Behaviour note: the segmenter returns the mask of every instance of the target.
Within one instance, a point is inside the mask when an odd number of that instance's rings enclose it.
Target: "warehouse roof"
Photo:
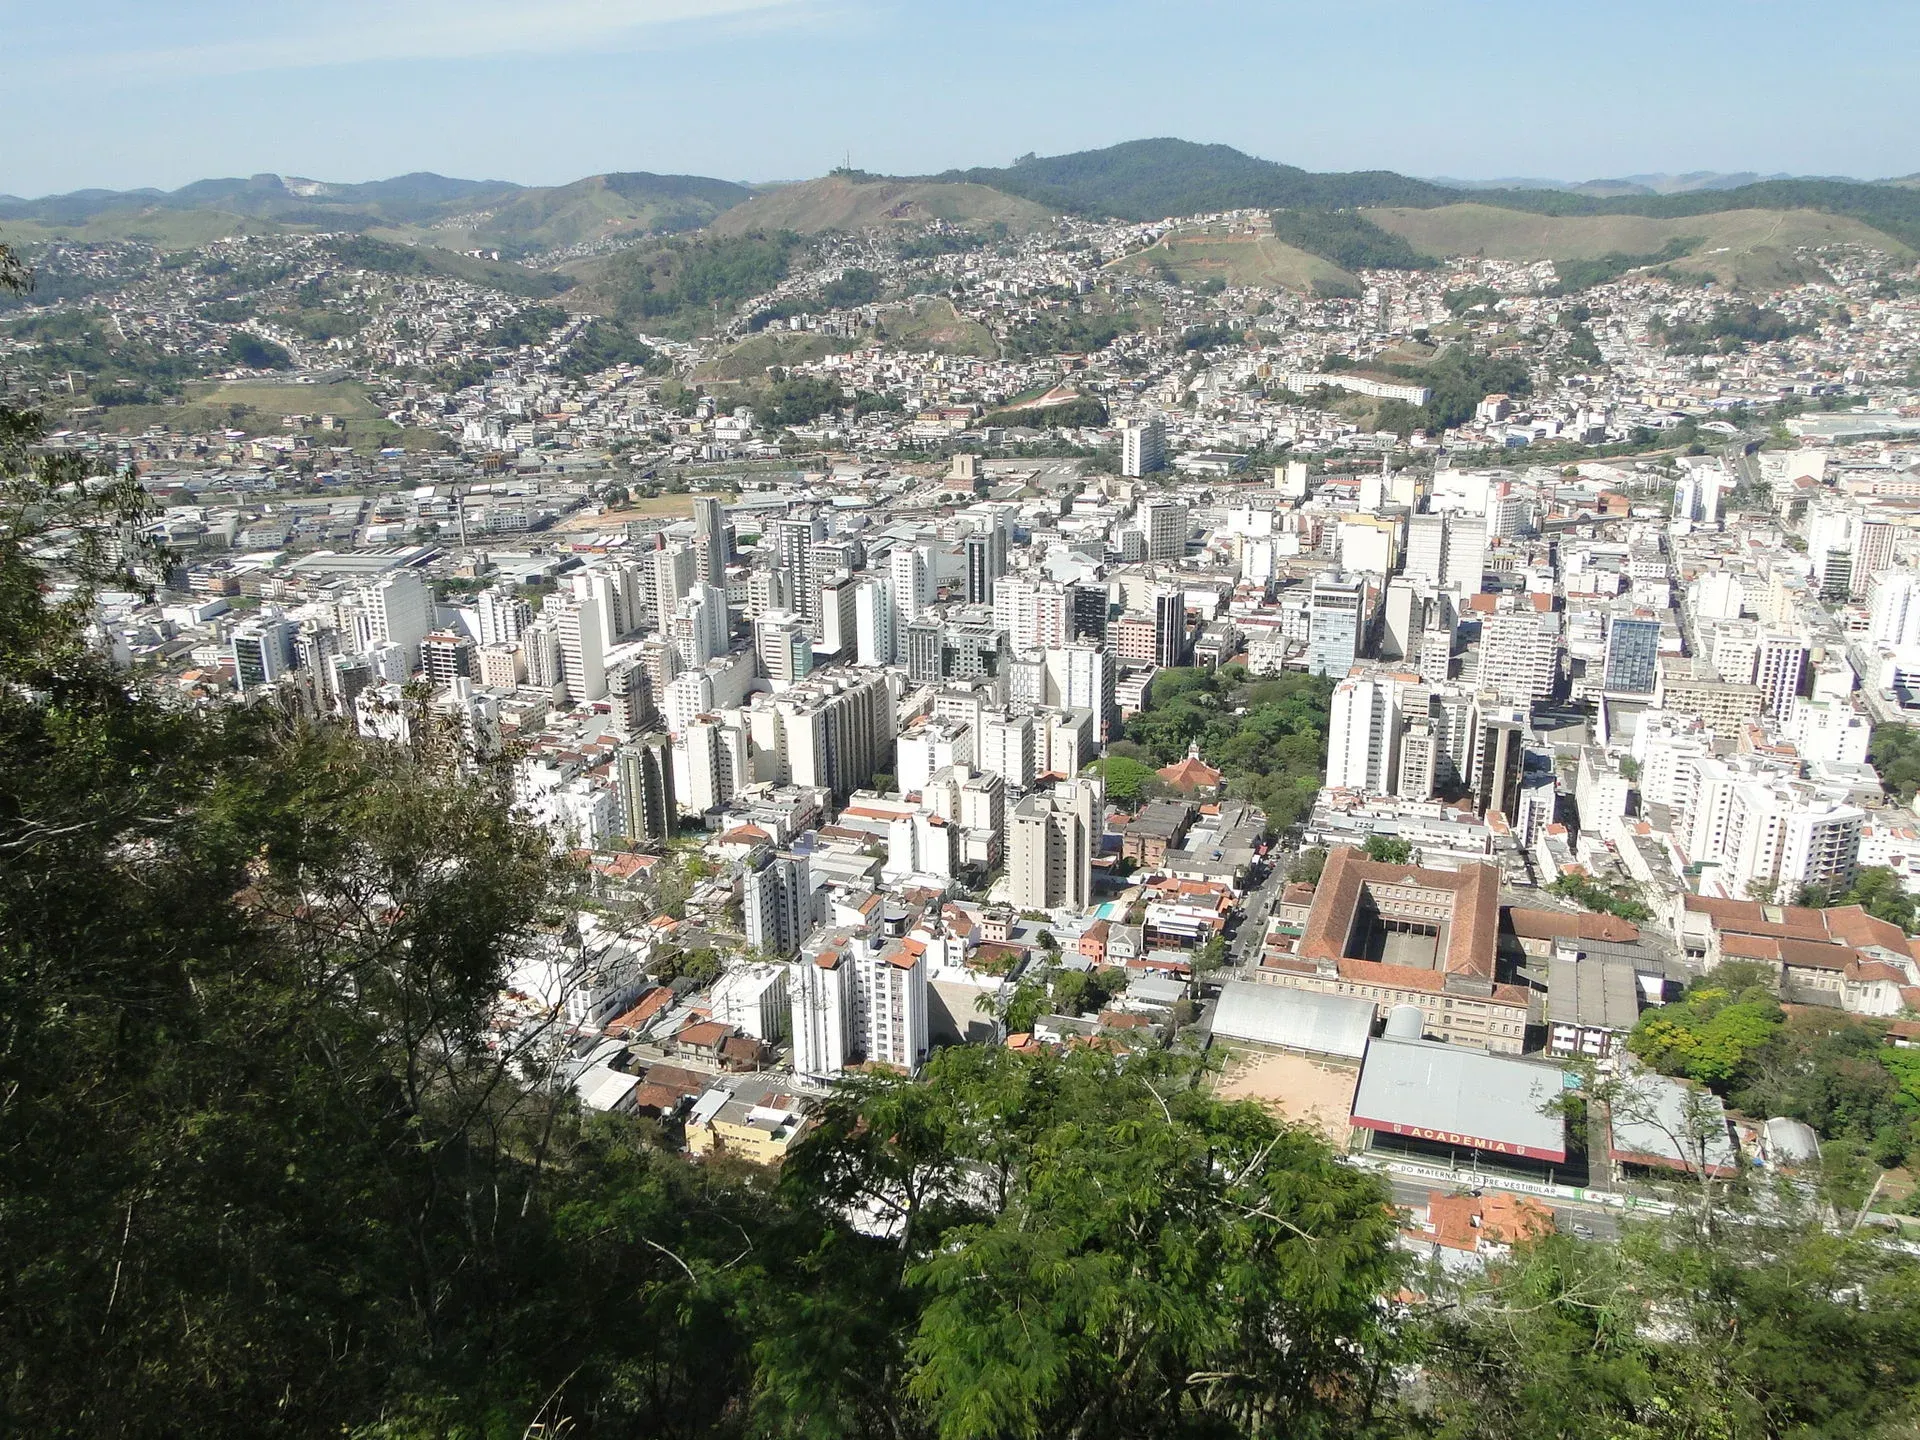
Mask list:
[[[1213,1018],[1212,1033],[1217,1037],[1310,1052],[1359,1058],[1365,1053],[1374,1010],[1373,1002],[1355,997],[1312,992],[1259,982],[1228,981],[1223,984]]]
[[[1564,1116],[1547,1108],[1563,1088],[1562,1073],[1550,1067],[1439,1042],[1381,1036],[1369,1042],[1354,1105],[1353,1124],[1366,1129],[1561,1163],[1566,1157]]]

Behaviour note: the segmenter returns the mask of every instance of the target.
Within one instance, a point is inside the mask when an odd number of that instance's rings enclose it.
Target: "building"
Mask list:
[[[1476,812],[1483,817],[1496,811],[1505,816],[1510,823],[1518,820],[1524,757],[1524,726],[1516,720],[1483,715],[1478,723],[1471,778]]]
[[[778,691],[804,678],[813,670],[814,658],[813,636],[807,620],[796,612],[772,610],[755,620],[755,646],[762,670]]]
[[[1026,796],[1013,810],[1009,824],[1007,880],[1012,904],[1023,910],[1065,910],[1079,913],[1090,905],[1092,891],[1091,858],[1104,822],[1103,788],[1098,780],[1080,779],[1057,784],[1051,792]]]
[[[1353,676],[1339,682],[1333,693],[1326,778],[1327,787],[1359,790],[1374,794],[1395,793],[1399,776],[1400,712],[1397,683],[1390,678]]]
[[[1502,700],[1522,704],[1551,696],[1559,682],[1559,616],[1553,613],[1528,609],[1499,611],[1484,617],[1481,624],[1478,687]]]
[[[1366,588],[1362,580],[1323,575],[1312,580],[1309,598],[1307,670],[1316,675],[1345,676],[1359,657],[1364,633]]]
[[[1190,526],[1189,510],[1185,502],[1173,499],[1151,499],[1140,505],[1140,527],[1146,538],[1148,562],[1178,562],[1185,556]]]
[[[764,847],[744,862],[741,875],[744,932],[749,944],[765,955],[783,957],[794,954],[813,927],[813,893],[808,859],[801,854],[777,853]],[[796,1044],[799,1030],[796,1018]]]
[[[456,678],[475,678],[475,647],[472,640],[464,636],[438,632],[424,637],[421,643],[422,673],[427,682],[437,687],[447,686]]]
[[[264,615],[237,625],[232,635],[230,645],[235,671],[235,685],[242,690],[276,683],[294,667],[293,625],[282,616]]]
[[[1352,1117],[1354,1127],[1417,1151],[1474,1151],[1497,1157],[1560,1164],[1567,1160],[1565,1117],[1551,1106],[1562,1088],[1562,1073],[1558,1068],[1437,1043],[1419,1036],[1416,1016],[1398,1034],[1390,1020],[1389,1032],[1370,1041],[1355,1096]]]
[[[434,603],[431,589],[421,576],[411,571],[398,571],[360,590],[361,613],[366,625],[366,650],[382,644],[399,646],[408,674],[418,670],[420,659],[419,644],[434,626]]]
[[[599,604],[594,598],[576,595],[553,595],[542,609],[542,620],[551,624],[559,656],[559,677],[574,704],[585,705],[604,697],[606,693],[603,640]],[[533,667],[529,651],[529,671]]]
[[[830,944],[804,955],[793,965],[790,976],[792,1061],[795,1074],[823,1081],[842,1075],[852,1052],[854,967],[844,942]]]
[[[1661,626],[1658,620],[1621,616],[1613,616],[1608,627],[1603,685],[1608,692],[1631,694],[1650,694],[1655,690],[1658,672]]]
[[[1499,950],[1499,870],[1491,864],[1469,864],[1451,872],[1369,861],[1352,846],[1335,845],[1330,850],[1297,945],[1278,944],[1279,922],[1269,936],[1255,975],[1260,981],[1327,994],[1352,995],[1369,999],[1383,1015],[1396,1006],[1417,1006],[1423,1031],[1455,1044],[1517,1055],[1524,1047],[1530,996],[1525,986],[1501,980]]]
[[[667,736],[657,734],[618,748],[615,758],[615,771],[625,835],[633,841],[656,846],[666,844],[677,832],[679,810],[675,795],[673,756]]]
[[[1129,477],[1142,477],[1165,468],[1167,460],[1165,424],[1156,418],[1147,421],[1126,425],[1122,432],[1122,474]]]
[[[693,501],[695,533],[694,545],[700,577],[708,584],[724,587],[726,568],[732,558],[731,536],[725,518],[725,506],[720,498],[712,496],[696,496]]]
[[[1187,664],[1188,632],[1184,594],[1177,590],[1165,590],[1156,595],[1154,601],[1155,652],[1154,663],[1161,668],[1176,668]]]

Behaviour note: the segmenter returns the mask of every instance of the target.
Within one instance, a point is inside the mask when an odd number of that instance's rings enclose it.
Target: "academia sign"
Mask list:
[[[1372,1119],[1356,1114],[1352,1118],[1353,1125],[1379,1132],[1476,1149],[1494,1154],[1510,1155],[1555,1162],[1565,1162],[1565,1149],[1552,1150],[1455,1131]]]

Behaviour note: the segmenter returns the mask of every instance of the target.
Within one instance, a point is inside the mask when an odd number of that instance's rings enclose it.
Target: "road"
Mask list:
[[[1258,890],[1249,895],[1243,905],[1239,927],[1228,949],[1227,965],[1235,968],[1243,966],[1257,953],[1266,932],[1268,920],[1286,884],[1285,874],[1290,858],[1288,854],[1276,846],[1268,858],[1273,868],[1267,879]]]

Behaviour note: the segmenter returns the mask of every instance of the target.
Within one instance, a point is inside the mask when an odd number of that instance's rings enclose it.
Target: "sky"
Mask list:
[[[1168,134],[1316,169],[1390,169],[1423,176],[1588,178],[1702,170],[1882,177],[1920,172],[1920,7],[1907,0],[1834,0],[1817,7],[1777,0],[1424,0],[505,0],[0,0],[0,193],[30,196],[87,188],[175,187],[196,179],[267,172],[353,182],[414,171],[550,185],[613,169],[700,174],[750,181],[806,178],[847,162],[867,171],[912,175]]]

